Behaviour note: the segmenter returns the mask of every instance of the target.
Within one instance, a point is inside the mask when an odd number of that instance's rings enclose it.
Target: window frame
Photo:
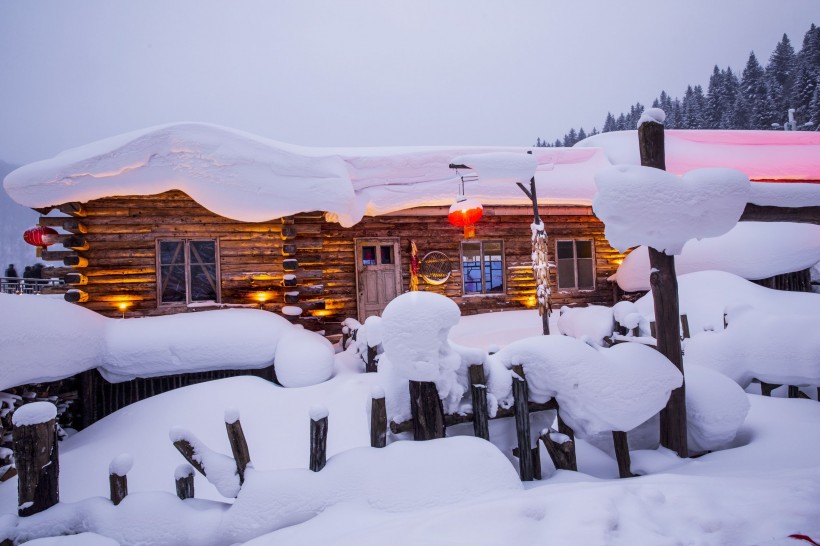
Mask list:
[[[504,240],[500,239],[496,239],[478,240],[470,239],[461,241],[459,248],[459,269],[461,276],[461,282],[462,296],[467,297],[484,297],[501,296],[506,295],[507,291],[506,266],[506,257]],[[489,243],[492,244],[496,243],[500,244],[502,288],[500,292],[486,292],[485,259],[484,245]],[[481,272],[481,292],[466,292],[466,276],[464,272],[464,246],[470,244],[476,244],[477,242],[480,246],[480,264],[479,269]]]
[[[596,256],[595,239],[591,238],[575,238],[571,239],[565,238],[555,240],[554,252],[555,260],[556,290],[582,291],[587,292],[597,290],[597,277]],[[572,259],[574,279],[573,287],[561,287],[561,283],[558,253],[558,245],[564,242],[572,242],[573,255]],[[581,288],[578,285],[579,274],[578,273],[578,259],[577,242],[588,242],[590,245],[591,255],[589,259],[591,264],[591,272],[592,286]]]
[[[214,281],[216,292],[214,303],[222,302],[221,289],[220,252],[219,237],[163,237],[155,239],[156,273],[156,299],[158,308],[162,308],[188,306],[193,303],[205,303],[213,300],[206,300],[196,302],[192,301],[191,256],[190,244],[198,242],[214,242],[214,256],[215,276]],[[183,260],[185,279],[185,301],[175,302],[162,302],[162,277],[161,246],[162,242],[183,242]]]

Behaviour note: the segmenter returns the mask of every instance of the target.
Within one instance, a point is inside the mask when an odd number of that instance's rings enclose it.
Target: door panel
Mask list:
[[[400,265],[399,240],[392,238],[356,239],[357,288],[358,318],[361,323],[369,316],[376,315],[380,316],[386,305],[400,293],[401,281]]]

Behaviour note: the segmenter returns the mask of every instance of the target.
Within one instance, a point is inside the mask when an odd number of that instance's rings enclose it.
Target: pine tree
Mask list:
[[[593,127],[592,131],[590,132],[588,136],[590,137],[599,134],[599,132],[597,129],[597,127]]]
[[[705,118],[707,107],[706,98],[700,85],[696,85],[693,90],[694,92],[694,100],[693,117],[692,121],[693,125],[692,129],[701,129],[706,128]]]
[[[606,118],[602,131],[603,133],[610,132],[616,130],[616,121],[613,115],[608,111]]]
[[[740,93],[740,84],[738,79],[731,69],[731,67],[727,67],[726,71],[723,74],[723,79],[721,91],[721,105],[722,107],[720,121],[718,127],[721,129],[738,129],[745,124],[745,103]]]
[[[745,104],[746,118],[746,125],[736,129],[769,129],[772,122],[767,117],[767,112],[773,109],[767,103],[768,98],[764,76],[764,71],[753,52],[751,52],[742,76],[740,86],[740,93]]]
[[[714,129],[719,127],[721,119],[723,106],[722,101],[722,91],[724,75],[716,64],[709,81],[706,103],[707,108],[703,116],[705,124],[705,128]]]
[[[587,135],[582,127],[581,129],[580,127],[577,137],[577,142],[579,142],[587,138]]]
[[[820,83],[820,28],[812,24],[810,30],[805,34],[801,50],[797,54],[795,60],[795,73],[790,104],[796,110],[795,115],[796,120],[800,125],[813,119],[812,102],[816,89]]]
[[[554,147],[562,147],[562,144],[560,140],[558,139],[557,138],[553,144]]]
[[[765,73],[770,110],[768,118],[773,120],[772,123],[784,123],[787,119],[787,112],[794,78],[795,54],[788,37],[785,33],[782,39],[778,44],[770,57]]]

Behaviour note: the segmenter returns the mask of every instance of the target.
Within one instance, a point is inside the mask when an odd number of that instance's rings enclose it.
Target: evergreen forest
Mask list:
[[[738,73],[730,67],[723,69],[714,67],[705,93],[701,85],[689,85],[681,97],[673,97],[664,90],[652,103],[652,107],[660,107],[666,114],[665,127],[669,129],[804,130],[818,130],[820,125],[820,28],[813,24],[803,38],[802,45],[797,53],[786,33],[776,47],[764,67],[752,51],[742,71]],[[607,113],[601,132],[635,129],[646,106],[638,102],[617,116]],[[582,128],[577,130],[573,128],[562,137],[551,142],[538,138],[535,145],[539,147],[567,147],[600,132],[596,127],[589,134]],[[789,109],[794,109],[793,124],[789,122]]]

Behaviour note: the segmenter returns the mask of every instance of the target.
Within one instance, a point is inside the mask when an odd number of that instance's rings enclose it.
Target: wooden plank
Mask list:
[[[68,202],[70,203],[65,203],[56,207],[63,213],[71,216],[78,217],[85,217],[87,214],[85,207],[82,203],[76,202]]]
[[[762,206],[748,203],[745,208],[739,220],[740,221],[773,222],[783,222],[820,224],[820,206],[792,207]],[[752,184],[765,184],[760,182],[756,182]]]
[[[61,261],[68,257],[77,255],[75,251],[68,250],[58,251],[43,250],[40,254],[40,259],[44,261]]]
[[[49,227],[57,227],[74,234],[85,234],[88,230],[87,225],[76,218],[70,217],[57,217],[44,216],[39,218],[37,225]]]

